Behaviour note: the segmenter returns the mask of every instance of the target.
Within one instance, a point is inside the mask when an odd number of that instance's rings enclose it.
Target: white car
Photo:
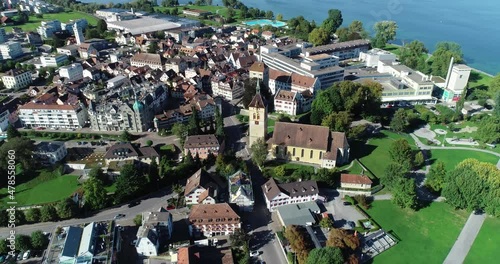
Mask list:
[[[260,255],[260,252],[256,251],[251,251],[250,253],[250,257],[256,257]]]

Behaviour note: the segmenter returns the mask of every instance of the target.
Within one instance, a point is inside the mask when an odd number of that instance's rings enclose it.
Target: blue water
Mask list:
[[[286,23],[284,22],[278,21],[274,21],[267,19],[258,19],[260,20],[256,20],[246,21],[245,24],[250,26],[259,25],[261,26],[270,25],[274,27],[282,27],[286,25]]]
[[[399,43],[406,42],[417,39],[425,43],[428,49],[432,52],[437,42],[444,41],[454,41],[461,45],[468,65],[491,74],[496,74],[500,72],[500,50],[498,46],[500,42],[500,0],[494,0],[362,0],[241,0],[245,5],[265,10],[271,10],[276,14],[281,13],[285,19],[301,15],[308,19],[315,20],[318,24],[326,18],[328,9],[336,8],[342,10],[344,21],[344,27],[354,20],[360,20],[364,23],[366,28],[372,28],[375,22],[382,20],[395,20],[399,26],[397,35]],[[99,2],[107,4],[110,0],[81,0],[84,2]],[[220,0],[213,0],[214,4],[222,5]],[[113,2],[129,2],[126,0],[111,0]],[[180,0],[181,5],[189,0]]]

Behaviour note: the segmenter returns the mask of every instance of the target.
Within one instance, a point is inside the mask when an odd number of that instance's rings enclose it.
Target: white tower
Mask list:
[[[81,27],[76,23],[73,24],[73,29],[76,41],[76,42],[78,45],[82,44],[85,40]]]

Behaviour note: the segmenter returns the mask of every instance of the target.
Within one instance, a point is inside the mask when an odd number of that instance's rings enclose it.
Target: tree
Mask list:
[[[333,220],[329,217],[325,217],[321,219],[319,225],[323,228],[333,228],[334,224]]]
[[[144,183],[143,175],[135,168],[133,164],[126,164],[121,168],[120,173],[116,180],[116,184],[115,201],[118,203],[123,202],[133,197],[143,189]]]
[[[491,116],[483,119],[479,124],[477,133],[476,138],[486,143],[499,143],[500,141],[500,116]]]
[[[317,170],[317,173],[312,176],[312,179],[326,184],[327,185],[331,187],[335,186],[338,182],[339,174],[338,168],[326,169],[327,168],[322,168]]]
[[[11,124],[9,122],[6,133],[7,133],[7,137],[8,139],[12,139],[17,137],[21,137],[21,133]]]
[[[309,251],[313,248],[313,244],[308,234],[304,227],[300,226],[291,225],[291,226],[286,227],[284,235],[289,242],[292,249],[296,254],[298,259],[298,264],[306,263],[308,257]]]
[[[142,224],[142,216],[143,215],[139,214],[135,216],[133,220],[134,224],[137,226],[141,226]]]
[[[100,37],[100,33],[97,29],[89,28],[91,29],[87,29],[85,33],[85,39],[101,38]]]
[[[352,120],[349,113],[345,111],[342,111],[338,112],[333,112],[324,118],[321,125],[329,127],[331,131],[342,132],[347,132],[349,129]]]
[[[366,195],[356,195],[353,197],[356,202],[365,209],[369,209],[370,207],[370,202],[367,197]]]
[[[224,123],[223,118],[219,110],[219,108],[216,108],[215,116],[216,128],[215,134],[217,138],[222,139],[226,138],[225,137],[224,127]]]
[[[413,152],[407,140],[405,139],[398,139],[394,141],[391,144],[389,151],[390,158],[396,163],[411,168],[411,164],[413,157]]]
[[[38,230],[39,231],[36,231],[32,232],[31,237],[31,244],[33,248],[34,249],[38,250],[42,250],[46,248],[48,246],[49,242],[49,241],[48,237]]]
[[[95,166],[91,168],[88,174],[89,179],[90,178],[94,178],[99,179],[104,182],[106,180],[106,176],[103,172],[101,168],[97,166]]]
[[[392,130],[398,133],[404,132],[408,127],[409,124],[407,115],[406,111],[402,108],[399,108],[395,113],[392,119],[391,118],[390,126]]]
[[[88,205],[90,209],[94,210],[98,210],[104,208],[107,204],[107,192],[101,179],[95,177],[91,177],[83,183],[83,187],[85,200],[85,204]]]
[[[58,218],[57,213],[57,211],[53,205],[45,205],[41,207],[40,212],[40,221],[45,222],[49,221],[53,221],[57,219]]]
[[[147,140],[146,142],[146,146],[151,147],[153,145],[153,141],[151,140]]]
[[[267,157],[267,145],[263,138],[258,138],[253,144],[251,147],[252,157],[252,161],[260,168],[262,167]]]
[[[177,136],[180,140],[181,145],[185,145],[184,144],[185,139],[188,134],[188,128],[185,124],[181,123],[175,123],[172,127],[172,133]]]
[[[29,250],[32,247],[30,237],[26,235],[16,235],[15,239],[16,249],[23,251]]]
[[[416,69],[425,72],[427,69],[427,65],[425,59],[422,55],[427,54],[428,51],[425,46],[421,41],[416,40],[406,44],[400,48],[400,52],[399,59],[401,63],[413,69]]]
[[[277,14],[276,17],[277,22],[278,21],[282,21],[283,19],[283,15],[281,14]]]
[[[270,10],[265,13],[265,17],[268,19],[273,19],[274,15],[272,11]]]
[[[196,135],[200,133],[200,120],[198,114],[198,112],[194,106],[192,109],[192,113],[189,117],[187,127],[188,135]]]
[[[403,179],[399,180],[393,188],[392,194],[393,194],[392,202],[402,208],[407,208],[414,209],[417,205],[416,187],[415,182],[413,178]]]
[[[119,141],[125,142],[129,142],[133,140],[133,135],[128,132],[128,130],[124,130],[120,135],[119,139],[121,140]]]
[[[418,151],[415,156],[414,161],[413,163],[416,168],[419,168],[423,166],[425,161],[423,154],[421,151]]]
[[[343,251],[344,255],[349,255],[355,251],[359,248],[360,244],[359,238],[353,234],[349,233],[347,230],[334,228],[329,232],[328,238],[326,244],[329,247],[335,247],[339,248]]]
[[[0,168],[7,170],[9,159],[12,155],[8,155],[14,151],[15,153],[15,158],[16,164],[21,164],[24,169],[28,169],[32,168],[33,164],[32,154],[34,149],[34,144],[30,139],[22,137],[16,137],[9,140],[0,146]]]
[[[59,218],[66,219],[74,217],[76,214],[78,209],[76,204],[72,199],[68,198],[61,201],[57,204],[57,214]]]
[[[342,24],[343,22],[343,19],[341,11],[337,9],[330,9],[328,12],[328,16],[323,22],[321,26],[326,32],[330,37]]]
[[[426,181],[426,186],[430,188],[434,191],[436,192],[440,192],[444,186],[445,184],[446,177],[447,171],[445,165],[443,161],[438,161],[435,165],[431,167],[429,173],[427,174]]]
[[[325,247],[323,248],[316,248],[312,250],[311,251],[307,259],[307,264],[343,264],[344,262],[344,258],[341,250],[337,247]]]
[[[28,222],[35,223],[40,222],[41,216],[41,212],[39,208],[33,207],[26,211],[26,219]]]
[[[149,53],[153,53],[156,54],[158,52],[159,48],[158,43],[155,41],[151,41],[153,42],[150,42],[147,48],[147,52]]]
[[[234,21],[234,20],[233,16],[234,17],[236,13],[234,9],[231,7],[230,6],[227,10],[226,15],[226,23],[230,23]]]
[[[394,189],[397,185],[399,181],[405,178],[409,168],[401,164],[392,162],[394,163],[390,163],[385,169],[384,172],[384,176],[381,180],[384,185],[390,190]]]
[[[276,177],[280,178],[284,177],[286,172],[285,167],[286,166],[281,165],[276,167],[273,170],[274,173]]]
[[[446,78],[449,67],[450,62],[452,57],[454,58],[454,63],[463,63],[463,54],[460,45],[456,43],[452,42],[441,42],[436,45],[436,48],[432,55],[432,64],[431,66],[432,74],[440,76]]]
[[[375,47],[379,48],[383,48],[387,42],[395,39],[398,27],[395,21],[381,21],[374,24],[374,31],[376,32],[374,44]]]
[[[339,42],[344,42],[349,40],[350,33],[348,28],[346,27],[341,27],[336,31],[335,35],[336,33]]]
[[[106,30],[107,32],[107,25],[106,21],[102,19],[99,19],[98,18],[96,27],[97,29],[101,34],[105,32]]]
[[[229,238],[231,242],[232,247],[241,247],[246,244],[247,244],[250,238],[248,234],[242,229],[237,229],[233,232],[235,233],[230,234]]]
[[[309,35],[308,41],[312,43],[315,46],[324,45],[329,43],[330,37],[330,36],[326,30],[322,28],[314,28]]]
[[[7,240],[3,239],[0,239],[0,254],[7,254],[10,250],[10,249],[7,245]]]

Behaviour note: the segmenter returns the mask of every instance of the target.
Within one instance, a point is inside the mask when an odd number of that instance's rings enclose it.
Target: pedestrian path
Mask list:
[[[446,264],[452,264],[463,263],[480,230],[486,218],[486,214],[477,215],[472,212],[468,219],[456,241],[443,263]]]

